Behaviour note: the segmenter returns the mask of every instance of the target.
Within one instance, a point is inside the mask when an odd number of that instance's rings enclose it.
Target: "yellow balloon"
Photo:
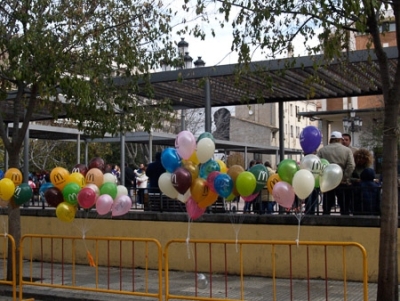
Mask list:
[[[4,178],[0,180],[0,199],[4,201],[9,201],[13,196],[15,191],[15,187],[16,187],[12,180],[8,178]]]
[[[196,165],[198,165],[200,162],[197,156],[196,152],[195,150],[189,158],[188,161],[190,161],[194,163]]]
[[[57,206],[56,211],[56,215],[58,219],[64,222],[71,222],[74,220],[77,209],[76,207],[66,202],[62,202]]]
[[[226,165],[222,160],[218,159],[215,161],[219,164],[220,168],[220,172],[223,173],[227,173],[228,170]]]
[[[9,168],[4,175],[4,178],[8,178],[9,179],[17,186],[21,184],[23,180],[23,178],[22,174],[20,170],[16,168]]]
[[[52,184],[60,190],[62,191],[65,186],[68,182],[68,179],[70,174],[68,170],[64,168],[60,167],[57,167],[53,169],[50,174],[50,180]]]
[[[196,203],[199,203],[206,198],[209,193],[210,190],[205,179],[200,178],[196,178],[196,179],[192,181],[192,184],[190,190],[192,198],[194,199]]]
[[[281,181],[281,177],[280,179],[279,174],[275,173],[277,174],[273,174],[268,178],[267,183],[267,188],[270,194],[272,194],[273,188],[275,184]]]
[[[67,182],[70,183],[74,183],[78,184],[82,189],[86,184],[86,180],[84,175],[79,172],[74,172],[70,174]]]

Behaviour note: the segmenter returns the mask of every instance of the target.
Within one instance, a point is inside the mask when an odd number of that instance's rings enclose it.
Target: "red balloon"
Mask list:
[[[104,174],[105,168],[105,163],[103,159],[99,157],[94,157],[96,158],[92,158],[89,163],[89,169],[93,168],[97,168],[101,170]]]
[[[44,197],[48,204],[49,205],[56,208],[58,205],[64,201],[62,191],[60,190],[56,187],[51,187],[47,189],[44,194]]]
[[[173,186],[179,193],[183,194],[191,187],[192,181],[192,176],[190,172],[190,171],[183,167],[179,167],[175,169],[175,170],[171,175],[171,182]]]
[[[214,182],[215,178],[221,173],[218,171],[213,171],[209,173],[207,177],[207,184],[211,191],[212,190],[213,192],[217,192],[214,186]]]
[[[80,190],[77,196],[78,203],[82,208],[87,209],[88,209],[94,206],[95,205],[97,196],[95,191],[93,189],[86,187]]]

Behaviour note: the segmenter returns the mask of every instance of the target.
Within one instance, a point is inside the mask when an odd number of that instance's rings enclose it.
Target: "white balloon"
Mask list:
[[[313,154],[308,154],[310,155],[307,155],[301,160],[300,165],[300,169],[306,169],[310,171],[313,175],[315,179],[318,179],[320,174],[322,170],[322,165],[321,161],[319,157]]]
[[[299,169],[294,175],[292,181],[292,186],[296,195],[302,200],[306,199],[311,193],[313,191],[315,184],[315,180],[313,175],[312,172],[306,169]]]
[[[343,172],[341,168],[338,164],[333,163],[326,165],[326,166],[321,173],[319,181],[320,181],[320,189],[323,193],[331,190],[335,188],[339,185],[342,180],[343,176]]]
[[[186,203],[191,195],[191,192],[189,188],[184,194],[180,194],[180,192],[177,197],[178,200],[184,203]]]
[[[110,182],[115,184],[116,182],[117,184],[117,180],[116,176],[111,173],[105,173],[103,176],[103,184],[107,182]]]
[[[203,138],[197,142],[197,149],[196,151],[197,157],[200,163],[204,163],[211,159],[213,157],[215,150],[215,145],[214,141],[210,138]]]
[[[89,188],[95,191],[96,195],[98,196],[100,195],[100,191],[98,187],[94,184],[90,183],[91,184],[86,184],[85,187]]]
[[[122,185],[118,185],[117,188],[117,194],[115,198],[115,199],[119,197],[120,196],[124,195],[128,195],[128,191],[126,187]]]
[[[158,185],[161,191],[166,195],[171,198],[175,199],[177,198],[179,193],[178,192],[173,186],[171,180],[171,173],[167,172],[165,172],[159,177],[158,181]]]

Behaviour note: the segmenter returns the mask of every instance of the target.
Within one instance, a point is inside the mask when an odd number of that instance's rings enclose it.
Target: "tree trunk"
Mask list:
[[[383,188],[381,207],[381,223],[380,234],[379,257],[379,271],[378,282],[377,301],[399,300],[398,295],[397,232],[398,230],[398,177],[397,173],[398,155],[398,126],[397,122],[398,118],[399,104],[396,95],[392,93],[389,98],[385,103],[385,112],[383,142],[383,163],[382,167],[383,171]]]

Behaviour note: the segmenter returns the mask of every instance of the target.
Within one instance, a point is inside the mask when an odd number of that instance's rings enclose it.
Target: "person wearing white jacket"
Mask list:
[[[141,172],[140,172],[136,169],[134,172],[136,176],[136,182],[138,190],[138,193],[137,204],[143,204],[144,198],[144,193],[148,186],[148,178],[146,174],[146,167],[144,164],[141,164]]]

